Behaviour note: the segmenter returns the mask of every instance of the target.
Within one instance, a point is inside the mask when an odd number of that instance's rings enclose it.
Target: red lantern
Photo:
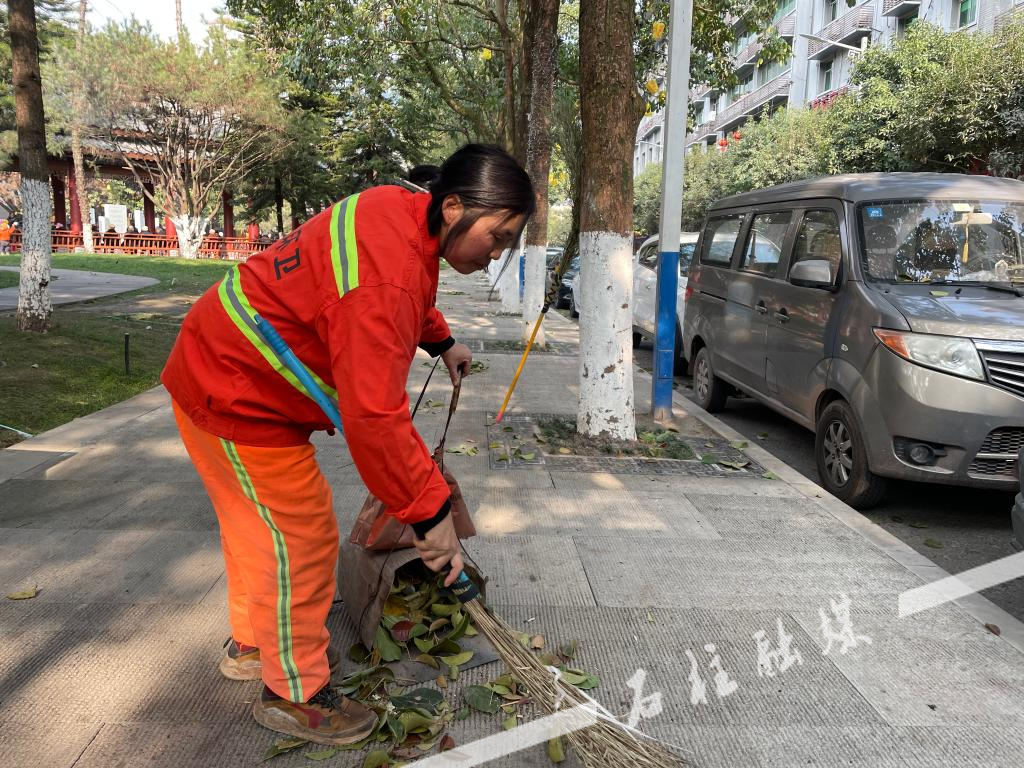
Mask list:
[[[736,130],[732,135],[733,140],[735,141],[739,141],[742,139],[742,135],[740,131]]]
[[[724,138],[723,138],[718,141],[718,145],[721,149],[725,149],[728,145],[728,139]]]

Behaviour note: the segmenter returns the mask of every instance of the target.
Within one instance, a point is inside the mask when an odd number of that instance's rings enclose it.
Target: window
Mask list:
[[[820,92],[823,93],[832,90],[834,62],[830,61],[819,66],[821,85]]]
[[[793,11],[796,5],[796,0],[779,0],[775,13],[773,17],[773,22],[777,22]]]
[[[658,263],[658,258],[660,254],[658,243],[654,243],[649,246],[641,249],[638,255],[638,261],[640,265],[653,271],[657,271]],[[679,255],[679,272],[680,276],[685,276],[689,273],[689,268],[692,262],[695,245],[694,243],[680,244]]]
[[[792,59],[790,58],[781,62],[776,61],[770,62],[762,66],[759,70],[759,83],[763,85],[769,82],[791,68]]]
[[[781,211],[755,216],[751,225],[740,268],[774,278],[777,272],[785,238],[792,216],[791,211]]]
[[[960,0],[959,4],[958,29],[975,23],[977,19],[977,0]]]
[[[753,73],[751,73],[738,82],[731,90],[731,102],[734,102],[753,89]]]
[[[794,265],[802,261],[824,261],[828,263],[833,282],[838,274],[842,257],[842,252],[838,218],[832,210],[813,210],[805,212],[801,226],[794,243],[790,272]]]
[[[704,245],[700,263],[728,267],[731,262],[732,255],[743,219],[739,216],[710,219],[704,234]]]
[[[896,35],[897,39],[901,39],[905,37],[913,24],[917,21],[918,17],[916,13],[897,19],[897,26]]]
[[[825,0],[825,24],[835,20],[838,16],[839,0]]]

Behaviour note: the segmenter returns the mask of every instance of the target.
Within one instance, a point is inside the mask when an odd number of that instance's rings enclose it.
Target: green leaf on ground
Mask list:
[[[317,752],[310,752],[304,753],[304,757],[311,760],[318,761],[323,761],[331,758],[338,754],[340,750],[332,748]]]
[[[748,447],[748,443],[745,441],[732,441],[730,444],[733,448],[738,450],[742,450]]]
[[[710,454],[705,454],[701,456],[701,462],[706,465],[713,465],[719,462],[714,455]]]
[[[762,473],[761,478],[769,480],[780,480],[779,476],[773,472],[769,471],[765,471],[767,472]]]
[[[741,470],[746,467],[751,463],[745,460],[735,461],[719,460],[719,464],[726,467],[736,470]]]
[[[431,667],[436,670],[440,669],[438,661],[432,656],[424,652],[417,656],[413,660]]]
[[[470,716],[472,711],[470,707],[464,706],[456,713],[455,718],[458,722],[466,719]]]
[[[917,521],[913,521],[908,524],[908,526],[917,529],[925,529],[929,527],[927,524]]]
[[[500,699],[496,694],[484,686],[474,685],[466,688],[463,692],[463,696],[467,704],[475,710],[489,714],[493,714],[497,712],[500,706]]]
[[[423,687],[401,694],[392,694],[390,698],[391,704],[397,709],[401,710],[422,709],[433,712],[444,699],[443,694],[438,690]]]
[[[489,448],[492,449],[497,449],[502,447],[501,443],[497,441],[493,441],[489,443]]]
[[[271,747],[263,754],[262,762],[277,756],[296,749],[309,743],[308,740],[297,738],[288,738],[275,741]]]
[[[758,439],[766,439],[769,437],[769,433],[765,432],[762,432],[757,435]]]
[[[35,598],[39,593],[37,586],[32,586],[34,587],[25,590],[13,592],[6,595],[7,599],[14,600],[23,600]]]
[[[391,662],[399,660],[402,654],[402,648],[392,639],[387,631],[383,627],[378,626],[376,632],[374,645],[375,649],[379,652],[383,661],[387,662]]]
[[[924,545],[935,549],[940,549],[944,548],[943,542],[932,538],[924,539]]]
[[[448,656],[441,656],[440,660],[450,666],[460,666],[465,664],[471,660],[474,655],[474,651],[465,651],[456,655]]]
[[[551,739],[547,743],[547,751],[550,760],[555,763],[562,763],[565,759],[565,755],[563,742],[561,736]]]
[[[382,750],[375,750],[367,755],[362,765],[362,768],[384,768],[390,765],[390,759],[387,752]]]
[[[516,727],[518,723],[518,718],[514,715],[513,715],[503,720],[502,726],[504,730],[510,730]]]

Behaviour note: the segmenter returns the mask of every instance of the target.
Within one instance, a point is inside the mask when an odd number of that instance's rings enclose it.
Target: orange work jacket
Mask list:
[[[185,319],[161,378],[172,397],[199,428],[226,439],[253,446],[304,445],[313,431],[332,428],[328,419],[255,331],[255,315],[269,320],[327,394],[337,399],[350,454],[365,484],[400,521],[410,523],[431,519],[448,502],[449,488],[412,423],[405,383],[418,345],[436,357],[454,344],[446,321],[435,306],[439,267],[438,242],[427,230],[428,195],[386,185],[343,199],[249,260],[230,269],[226,277],[198,300]]]

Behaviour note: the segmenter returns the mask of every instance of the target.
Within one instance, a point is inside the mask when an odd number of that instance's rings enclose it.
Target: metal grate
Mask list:
[[[989,383],[1018,395],[1024,396],[1024,343],[999,343],[978,341],[976,344],[983,358]]]
[[[974,476],[1017,479],[1017,454],[1024,446],[1024,427],[1006,427],[996,429],[989,433],[977,455],[969,466],[968,473]]]

